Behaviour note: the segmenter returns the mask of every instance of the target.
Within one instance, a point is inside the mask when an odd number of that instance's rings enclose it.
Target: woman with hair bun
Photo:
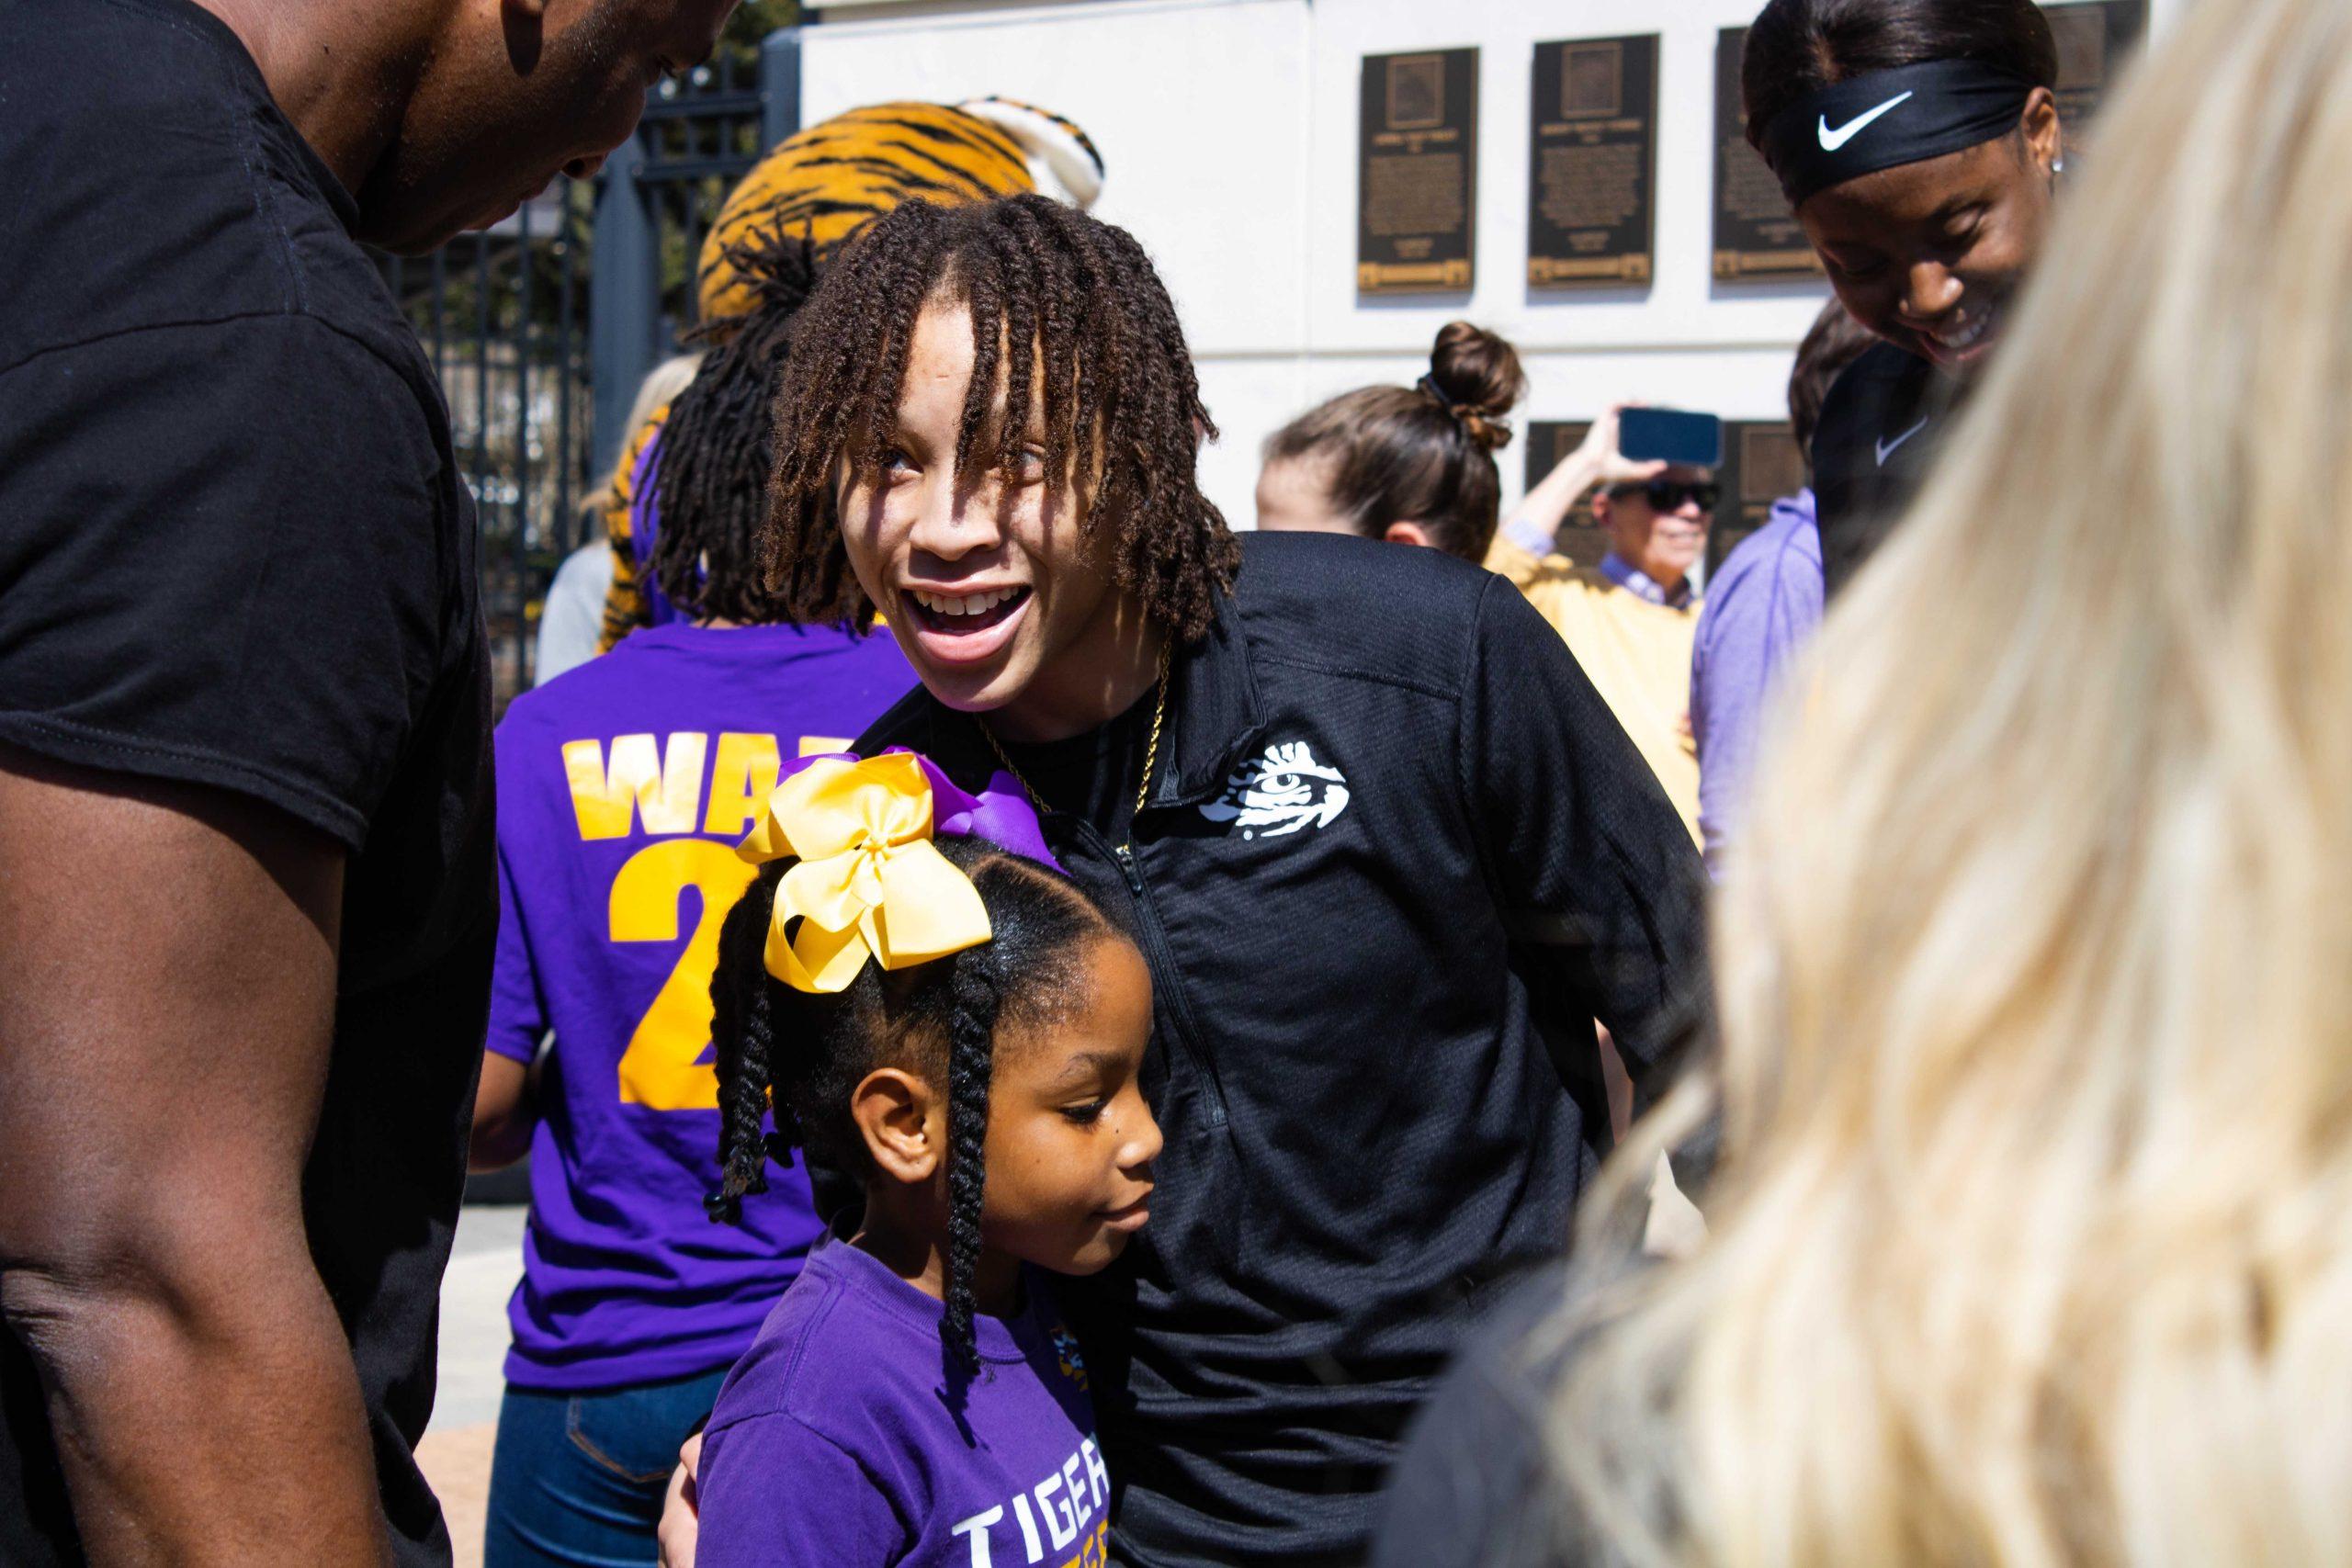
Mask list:
[[[1440,330],[1428,372],[1412,387],[1372,386],[1340,395],[1294,420],[1269,439],[1256,495],[1261,530],[1340,533],[1438,548],[1468,560],[1483,561],[1497,529],[1501,483],[1493,453],[1508,445],[1512,434],[1503,419],[1525,393],[1526,381],[1516,352],[1505,339],[1465,321],[1453,321]]]
[[[1510,580],[1564,637],[1696,839],[1699,773],[1686,716],[1697,603],[1684,578],[1703,547],[1713,497],[1712,474],[1627,461],[1616,453],[1615,411],[1526,498],[1507,538],[1498,536],[1500,478],[1493,455],[1511,439],[1503,417],[1524,396],[1527,381],[1515,348],[1498,335],[1459,320],[1440,330],[1429,370],[1413,387],[1371,386],[1336,397],[1294,420],[1268,440],[1257,496],[1261,530],[1340,533],[1432,547],[1485,565]],[[1593,501],[1595,518],[1620,547],[1594,571],[1549,553],[1550,537],[1581,496],[1597,483],[1607,487]],[[1645,487],[1658,488],[1666,502],[1653,509]]]

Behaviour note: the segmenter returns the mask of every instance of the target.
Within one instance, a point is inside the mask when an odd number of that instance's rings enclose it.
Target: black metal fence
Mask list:
[[[383,275],[429,353],[448,402],[457,453],[480,513],[484,600],[499,705],[533,684],[537,621],[552,575],[568,553],[591,541],[597,525],[582,503],[602,489],[626,433],[621,427],[640,379],[689,333],[695,318],[695,269],[702,242],[728,191],[767,149],[799,127],[799,36],[791,28],[772,35],[756,53],[723,51],[684,82],[664,82],[650,96],[640,131],[609,159],[593,185],[565,179],[491,231],[463,236],[426,258],[383,258]]]
[[[587,487],[594,399],[588,371],[590,190],[566,180],[492,230],[461,237],[430,257],[385,261],[385,279],[414,326],[436,370],[449,408],[455,447],[480,515],[483,601],[494,652],[493,678],[502,700],[529,686],[537,612],[555,567],[584,536],[579,502]]]

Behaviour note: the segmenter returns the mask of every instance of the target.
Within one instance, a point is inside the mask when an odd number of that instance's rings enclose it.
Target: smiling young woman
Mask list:
[[[1369,1540],[1373,1497],[1401,1429],[1495,1277],[1561,1247],[1576,1191],[1606,1134],[1592,1021],[1607,1021],[1644,1097],[1660,1089],[1703,987],[1698,859],[1670,805],[1559,638],[1505,580],[1444,553],[1321,533],[1232,536],[1196,484],[1198,445],[1212,431],[1175,312],[1144,251],[1125,232],[1032,197],[946,212],[910,206],[878,221],[822,281],[796,335],[779,406],[772,572],[804,618],[886,616],[924,684],[860,739],[861,753],[912,746],[967,788],[1026,789],[1056,860],[1135,937],[1152,975],[1153,1041],[1141,1080],[1167,1137],[1149,1223],[1118,1263],[1064,1294],[1094,1377],[1105,1451],[1121,1480],[1113,1555],[1132,1563],[1360,1561]]]
[[[1747,137],[1773,167],[1838,297],[1855,320],[1883,341],[1842,375],[1825,405],[1813,457],[1826,578],[1833,596],[1883,536],[1924,475],[1953,406],[1998,340],[2006,308],[2041,254],[2063,158],[2053,37],[2033,0],[1770,0],[1749,30],[1742,69]]]
[[[992,732],[1022,740],[1052,741],[1091,729],[1119,714],[1153,684],[1169,641],[1199,638],[1238,569],[1238,546],[1192,476],[1199,441],[1216,434],[1200,397],[1171,303],[1133,238],[1040,198],[1014,198],[991,206],[984,220],[919,203],[880,222],[842,281],[812,300],[808,342],[872,344],[872,362],[838,351],[795,359],[779,408],[775,558],[781,578],[809,618],[865,618],[885,612],[925,684],[954,707],[989,712]]]

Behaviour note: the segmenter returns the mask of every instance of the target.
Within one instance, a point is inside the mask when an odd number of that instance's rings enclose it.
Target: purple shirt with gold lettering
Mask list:
[[[1023,1308],[1012,1318],[978,1317],[979,1368],[959,1413],[948,1404],[940,1327],[944,1307],[850,1244],[820,1246],[725,1382],[707,1427],[697,1473],[700,1525],[696,1568],[1104,1568],[1111,1480],[1095,1439],[1084,1361],[1035,1270],[1025,1270]]]
[[[488,1049],[526,1062],[550,1030],[555,1040],[538,1091],[524,1277],[510,1303],[509,1382],[554,1392],[619,1387],[713,1372],[742,1353],[819,1233],[803,1172],[771,1170],[772,1191],[745,1202],[741,1227],[710,1222],[701,1201],[716,1186],[718,1130],[708,991],[719,922],[754,872],[732,852],[786,760],[810,750],[840,750],[914,682],[888,633],[858,638],[834,629],[774,626],[715,628],[676,624],[635,632],[614,650],[516,699],[496,733],[500,924]]]

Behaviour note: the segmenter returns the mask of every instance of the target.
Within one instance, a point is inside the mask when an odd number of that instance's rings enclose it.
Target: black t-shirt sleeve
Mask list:
[[[1698,1035],[1707,985],[1703,924],[1704,872],[1688,831],[1638,752],[1554,628],[1502,578],[1493,578],[1480,603],[1464,694],[1462,762],[1476,829],[1514,940],[1539,945],[1554,957],[1555,976],[1587,1011],[1610,1028],[1644,1106],[1662,1090],[1672,1059]]]
[[[455,520],[446,517],[440,453],[415,388],[364,345],[309,316],[276,315],[136,331],[45,354],[0,374],[0,739],[72,763],[211,784],[257,797],[356,849],[433,689],[450,635]]]

